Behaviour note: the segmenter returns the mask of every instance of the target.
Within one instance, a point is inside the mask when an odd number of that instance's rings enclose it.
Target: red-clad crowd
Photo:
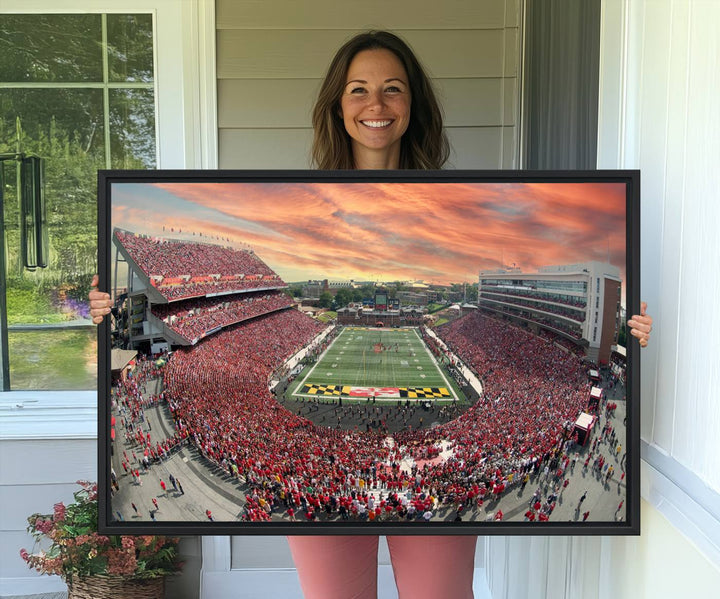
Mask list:
[[[572,423],[585,406],[590,385],[581,359],[556,347],[550,342],[525,331],[477,313],[472,313],[435,330],[444,343],[483,381],[483,395],[477,403],[457,419],[440,427],[411,433],[405,442],[417,441],[419,435],[425,436],[423,443],[432,443],[440,435],[455,445],[454,459],[465,469],[495,484],[545,461],[561,448],[566,424]],[[396,437],[401,444],[404,440],[402,433]]]
[[[177,428],[208,458],[248,483],[251,503],[246,506],[246,517],[252,520],[265,519],[270,508],[281,500],[287,509],[319,505],[332,495],[339,511],[341,496],[345,502],[357,491],[362,469],[368,471],[386,458],[389,451],[382,447],[382,438],[317,427],[308,420],[281,408],[268,389],[267,379],[289,356],[309,343],[324,327],[317,321],[295,310],[286,310],[261,317],[210,337],[191,349],[175,351],[165,370],[166,392]],[[259,508],[261,497],[266,507]],[[352,504],[345,511],[352,514]]]
[[[125,249],[132,260],[149,279],[152,285],[166,298],[170,301],[219,293],[257,289],[269,289],[287,286],[282,279],[251,251],[204,243],[175,240],[146,236],[116,229],[115,239]]]
[[[199,299],[152,306],[152,314],[163,321],[171,330],[193,343],[216,329],[229,326],[248,319],[292,306],[294,301],[282,291],[272,291],[268,292],[253,292],[234,295]]]
[[[397,433],[392,448],[384,435],[369,431],[349,431],[321,427],[279,405],[268,388],[268,379],[292,354],[309,343],[323,325],[293,309],[268,314],[211,336],[192,348],[174,352],[165,370],[165,390],[180,438],[187,438],[209,459],[248,484],[245,519],[262,521],[279,508],[292,520],[301,508],[306,520],[330,518],[385,519],[420,519],[439,505],[472,507],[493,496],[500,496],[515,481],[557,457],[563,446],[563,424],[573,421],[587,399],[588,383],[580,359],[529,333],[478,314],[469,315],[437,330],[446,344],[482,378],[485,392],[478,403],[454,421],[429,429]],[[441,441],[453,449],[452,457],[444,461],[437,458]],[[400,468],[400,461],[410,455],[418,462],[411,472]]]
[[[155,435],[146,429],[145,410],[155,406],[165,400],[163,394],[142,393],[148,381],[160,377],[160,372],[154,362],[139,355],[136,361],[136,366],[129,377],[116,381],[112,388],[112,399],[124,432],[124,440],[130,448],[133,460],[124,452],[122,466],[125,472],[140,480],[135,466],[140,465],[147,469],[152,462],[165,457],[182,444],[184,437],[177,430],[170,438],[159,434]]]
[[[309,344],[325,326],[298,311],[287,309],[293,301],[280,291],[238,293],[153,306],[152,313],[181,336],[198,345],[174,351],[164,370],[162,398],[167,400],[177,428],[173,438],[156,441],[143,428],[143,397],[140,390],[153,365],[144,361],[136,376],[118,388],[118,402],[125,426],[126,441],[142,449],[143,463],[161,458],[182,440],[192,443],[205,457],[246,483],[245,519],[267,520],[274,509],[283,509],[291,520],[302,509],[304,519],[340,518],[428,520],[440,504],[462,510],[504,493],[512,483],[556,459],[564,443],[564,425],[571,423],[586,403],[589,385],[579,356],[558,349],[551,341],[475,312],[436,329],[443,342],[482,380],[484,391],[479,401],[458,418],[426,430],[400,430],[389,444],[386,434],[370,430],[323,427],[280,406],[267,384],[292,355]],[[117,237],[133,259],[158,287],[206,292],[205,286],[234,285],[236,275],[259,284],[280,278],[252,253],[204,244],[154,239],[118,231]],[[400,469],[400,461],[411,457],[416,461],[412,470]],[[441,446],[452,451],[449,459],[439,459]]]
[[[140,391],[147,376],[157,375],[151,362],[142,362],[136,377],[123,382],[116,394],[127,442],[142,450],[142,464],[161,458],[182,442],[192,443],[205,457],[245,483],[246,497],[244,519],[268,520],[273,510],[284,510],[286,519],[294,520],[296,514],[309,521],[332,518],[429,520],[440,505],[460,511],[501,495],[511,486],[558,459],[564,445],[566,427],[584,407],[590,387],[580,357],[557,348],[551,341],[474,312],[436,329],[439,338],[483,381],[483,396],[460,417],[428,429],[400,430],[389,444],[387,434],[358,427],[352,430],[320,426],[278,404],[268,384],[292,355],[312,342],[326,326],[290,307],[292,299],[276,290],[232,294],[152,306],[152,313],[183,337],[198,344],[172,352],[163,373],[163,390],[148,401],[167,400],[177,430],[171,438],[156,441],[142,425],[145,399]],[[119,231],[116,238],[159,289],[178,289],[202,295],[223,285],[237,285],[236,277],[260,285],[282,280],[252,253],[213,245],[156,239]],[[411,469],[399,467],[402,460],[416,463]],[[452,453],[449,458],[440,459],[441,448]]]

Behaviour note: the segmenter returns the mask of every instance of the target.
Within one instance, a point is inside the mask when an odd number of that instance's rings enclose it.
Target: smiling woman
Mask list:
[[[449,145],[442,126],[442,115],[430,79],[408,45],[396,35],[381,31],[371,31],[354,37],[341,47],[331,63],[321,87],[312,117],[314,136],[312,151],[313,162],[319,169],[362,169],[367,168],[440,169],[449,157]]]
[[[346,85],[341,100],[341,113],[346,131],[352,139],[351,145],[356,168],[368,168],[385,169],[400,162],[401,139],[408,127],[410,115],[411,95],[406,72],[399,59],[389,49],[365,50],[357,54],[349,66]]]

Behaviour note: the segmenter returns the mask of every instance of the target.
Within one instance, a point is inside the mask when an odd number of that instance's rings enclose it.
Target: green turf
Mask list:
[[[360,387],[443,387],[449,389],[451,394],[455,393],[447,378],[442,375],[436,363],[415,329],[375,329],[348,327],[343,329],[333,343],[309,372],[305,372],[299,377],[297,390],[306,384],[329,385],[344,385]],[[383,344],[387,349],[377,352],[378,344]]]

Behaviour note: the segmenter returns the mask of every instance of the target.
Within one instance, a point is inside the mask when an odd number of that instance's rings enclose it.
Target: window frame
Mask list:
[[[215,3],[201,0],[187,0],[179,3],[175,0],[130,0],[121,7],[110,0],[94,0],[81,7],[74,0],[26,0],[22,5],[6,0],[0,0],[0,14],[152,14],[153,23],[155,120],[157,168],[172,169],[217,168],[217,126],[215,54]],[[41,438],[64,438],[79,425],[73,414],[67,414],[64,391],[19,390],[0,393],[0,400],[21,403],[31,396],[53,411],[52,403],[69,418],[61,418],[57,427]],[[83,423],[86,418],[85,409],[97,410],[97,391],[90,390],[72,392],[79,403],[72,403],[84,413],[79,418]],[[27,420],[13,426],[12,437],[38,438],[31,421]],[[4,412],[0,417],[0,425],[5,419]]]
[[[649,168],[641,164],[641,153],[639,89],[642,76],[643,25],[647,1],[631,5],[619,0],[603,0],[600,40],[601,48],[599,98],[597,168],[643,168],[643,176],[657,176],[655,165],[648,164]],[[664,516],[678,531],[688,538],[711,563],[720,568],[720,494],[706,484],[698,474],[641,433],[641,497]],[[659,337],[659,331],[653,332],[653,338],[642,359],[642,393],[652,396],[651,406],[655,410],[659,391],[657,387],[658,352],[677,343],[677,338],[672,339],[672,321],[668,320],[671,329],[668,337]],[[651,302],[654,298],[645,296],[648,291],[652,291],[660,275],[657,269],[644,267],[642,284],[644,298]],[[641,236],[643,243],[657,234],[646,218],[642,223]],[[652,17],[661,18],[660,13],[654,13]],[[651,207],[657,212],[657,204]]]
[[[218,167],[218,136],[217,119],[215,2],[206,0],[129,0],[120,8],[112,0],[88,0],[79,8],[77,0],[26,0],[21,5],[11,0],[0,0],[0,14],[149,13],[153,15],[156,148],[157,169],[214,169]],[[0,393],[0,441],[35,440],[98,440],[98,390],[67,391],[18,390]],[[17,579],[18,588],[37,590],[38,578]],[[37,412],[27,413],[28,406],[42,411],[42,420],[54,425],[37,428]],[[56,590],[56,580],[52,577],[38,579],[47,583],[48,590]],[[229,537],[218,541],[226,543],[229,557]],[[0,475],[0,488],[5,483]]]

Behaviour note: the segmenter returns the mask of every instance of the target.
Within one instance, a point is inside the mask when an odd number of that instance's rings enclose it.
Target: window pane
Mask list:
[[[29,271],[23,268],[20,251],[19,208],[15,182],[16,164],[13,160],[4,162],[5,183],[3,208],[5,220],[10,371],[12,389],[89,389],[95,386],[94,329],[83,331],[48,330],[40,332],[13,331],[13,327],[19,325],[41,325],[69,323],[87,316],[85,297],[89,289],[89,278],[96,268],[97,243],[96,228],[96,170],[104,167],[103,90],[61,89],[10,89],[3,92],[0,102],[0,152],[15,151],[17,138],[16,119],[21,123],[20,149],[27,154],[35,154],[45,159],[45,193],[50,253],[48,268]],[[92,363],[93,376],[87,375],[88,360]]]
[[[120,90],[114,89],[110,91],[110,118],[111,162],[112,168],[123,169],[154,168],[156,163],[154,99],[154,90],[140,89]]]
[[[48,152],[58,152],[57,144],[72,144],[85,154],[104,160],[104,125],[102,89],[52,89],[3,89],[0,95],[0,151],[14,151],[16,147],[16,119],[20,118],[20,123],[24,136],[22,149],[27,152],[34,152],[43,157],[48,157]]]
[[[113,15],[107,15],[109,80],[113,82],[152,82],[154,77],[153,72],[153,46],[152,15],[148,14],[138,15]]]
[[[3,162],[4,186],[3,216],[5,220],[10,377],[11,389],[88,389],[96,387],[97,358],[96,327],[90,325],[86,299],[92,274],[97,272],[97,169],[106,168],[106,148],[110,149],[113,167],[152,168],[156,163],[154,96],[153,89],[108,89],[110,105],[105,115],[104,89],[62,88],[63,82],[102,84],[102,15],[4,15],[0,20],[0,47],[4,51],[0,72],[0,82],[52,82],[53,87],[42,89],[3,88],[0,94],[0,153],[22,152],[39,156],[45,160],[45,197],[49,237],[49,267],[30,271],[21,264],[18,194],[16,187],[16,164],[13,159]],[[152,16],[108,15],[109,57],[114,80],[153,83]],[[111,132],[105,129],[106,118],[111,122]]]
[[[64,14],[50,15],[12,15],[4,14],[0,20],[0,82],[102,82],[101,15]]]
[[[59,330],[11,332],[8,337],[11,360],[11,382],[13,390],[30,389],[53,390],[87,390],[97,388],[97,336],[96,327],[80,330]]]
[[[0,101],[0,152],[10,152],[16,149],[16,119],[19,118],[21,129],[20,148],[23,152],[37,155],[45,159],[45,190],[50,248],[50,267],[32,273],[24,270],[20,262],[20,233],[18,225],[18,203],[14,181],[15,161],[5,163],[6,183],[4,208],[7,252],[7,275],[10,280],[28,280],[40,288],[62,284],[77,285],[78,277],[87,269],[93,269],[96,259],[96,169],[104,167],[104,148],[103,103],[101,90],[55,89],[29,90],[5,90]],[[27,321],[17,318],[11,311],[8,316],[10,322],[47,322],[40,318]]]

